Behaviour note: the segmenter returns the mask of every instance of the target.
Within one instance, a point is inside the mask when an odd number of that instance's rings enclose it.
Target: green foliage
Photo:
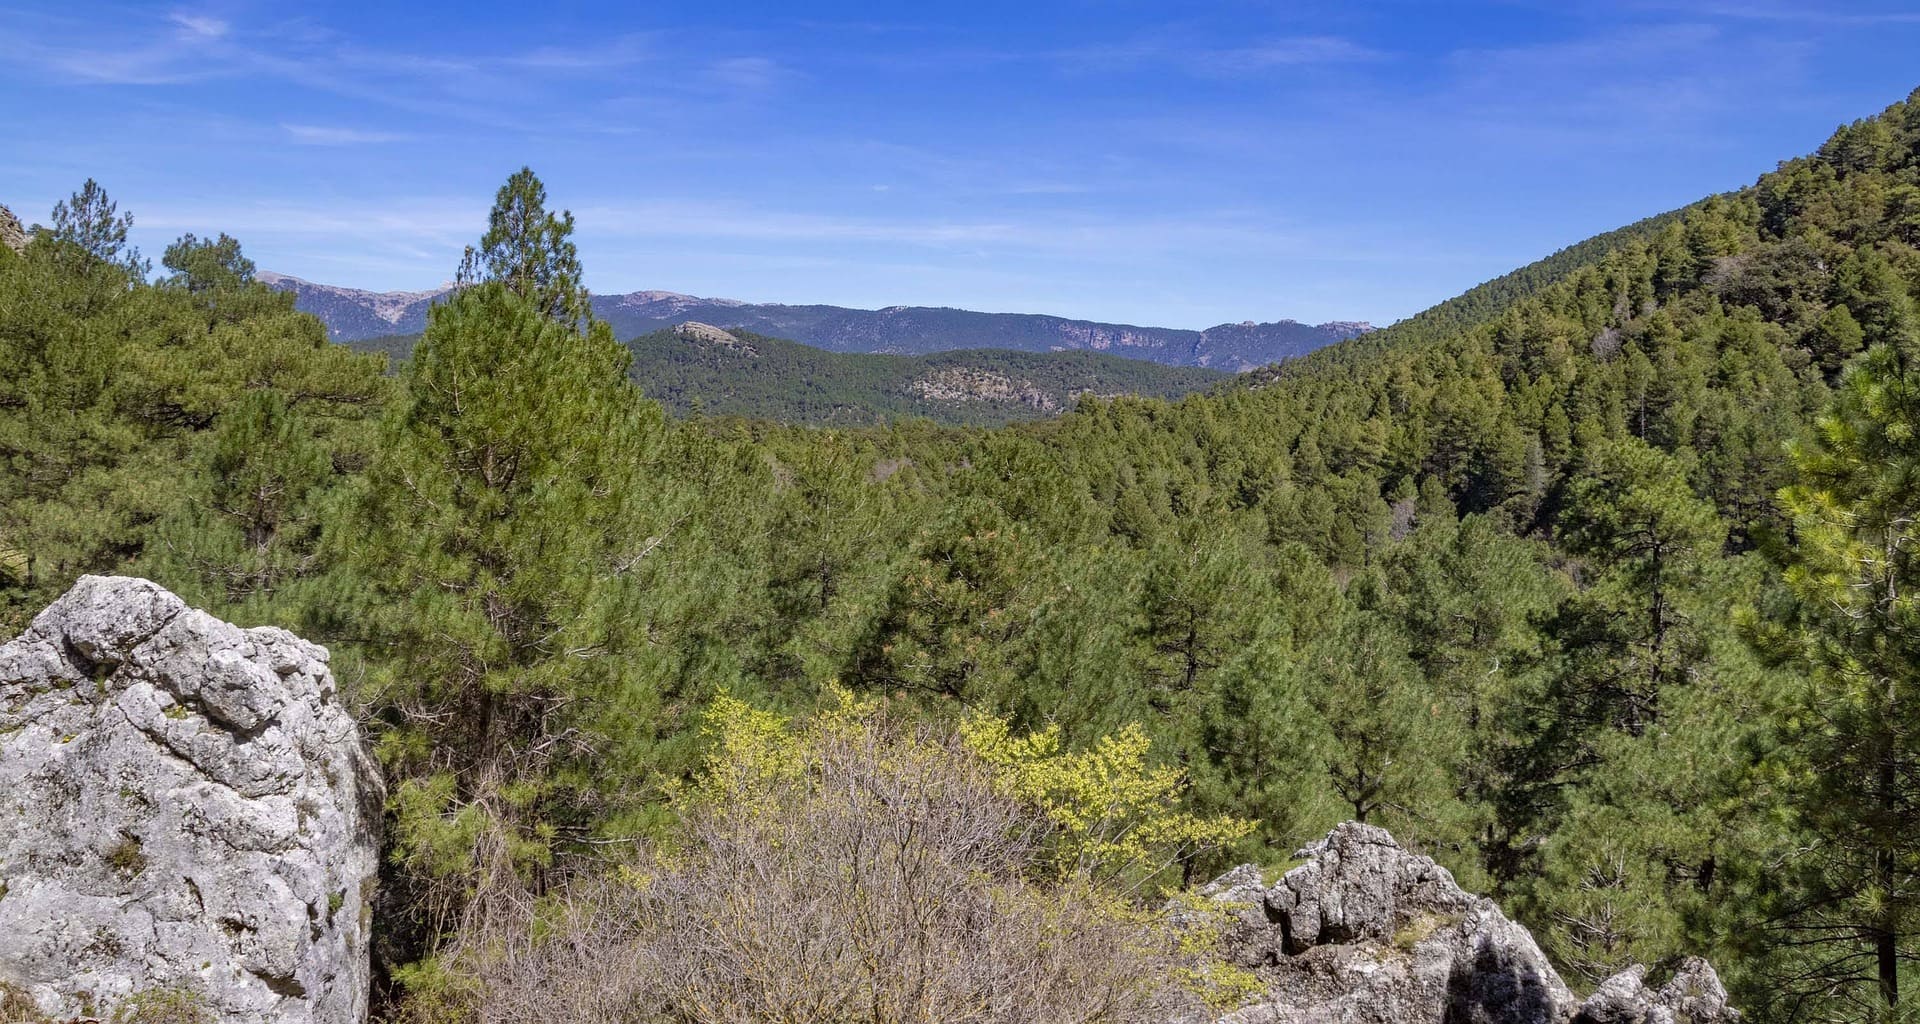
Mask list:
[[[1071,413],[1083,396],[1136,395],[1170,400],[1232,379],[1218,370],[1171,366],[1088,351],[957,350],[917,356],[838,353],[738,329],[721,332],[731,343],[696,329],[667,329],[641,335],[625,342],[634,355],[630,375],[643,391],[677,417],[732,417],[832,427],[877,427],[919,417],[944,426],[999,426]],[[418,341],[418,335],[393,335],[353,341],[352,348],[404,360]]]
[[[133,223],[132,214],[119,214],[117,205],[93,179],[89,178],[78,192],[56,204],[52,212],[52,234],[55,241],[71,247],[89,259],[121,267],[133,279],[144,281],[152,263],[141,256],[137,248],[127,245],[127,235]]]
[[[1175,367],[1092,352],[953,351],[919,356],[836,353],[742,330],[723,332],[732,344],[685,329],[657,331],[627,342],[634,354],[633,377],[642,389],[677,415],[738,416],[817,425],[868,426],[915,416],[954,426],[995,426],[1069,412],[1082,394],[1175,398],[1228,380],[1227,374],[1201,368]]]
[[[961,734],[968,749],[990,766],[1004,792],[1039,809],[1059,830],[1052,852],[1055,869],[1063,875],[1126,880],[1136,886],[1146,884],[1194,851],[1225,845],[1250,832],[1252,823],[1225,817],[1201,817],[1178,809],[1186,778],[1178,769],[1149,766],[1150,737],[1134,724],[1081,750],[1065,751],[1057,728],[1015,737],[1004,719],[973,715],[962,724]]]
[[[332,613],[344,617],[372,657],[364,696],[389,723],[381,744],[398,810],[395,855],[436,897],[420,901],[430,930],[445,929],[471,894],[461,877],[478,857],[490,885],[526,884],[550,863],[557,835],[592,832],[596,819],[580,808],[598,801],[593,759],[620,756],[603,742],[644,750],[652,736],[637,724],[657,715],[659,695],[642,650],[648,622],[628,613],[638,565],[659,542],[647,539],[663,518],[645,474],[647,454],[661,443],[661,416],[625,384],[625,353],[599,323],[580,331],[499,283],[469,286],[434,311],[427,333],[402,379],[404,398],[388,408],[361,490],[327,542],[362,591]],[[600,727],[611,721],[632,722],[634,729]]]
[[[443,979],[442,942],[632,839],[674,832],[678,787],[719,785],[698,724],[720,729],[724,764],[804,789],[818,778],[776,757],[788,713],[840,688],[933,723],[962,719],[1016,796],[1046,810],[1063,862],[1136,877],[1196,879],[1231,858],[1271,862],[1347,815],[1375,819],[1507,903],[1583,983],[1626,963],[1709,952],[1763,1021],[1866,1019],[1884,1013],[1881,965],[1915,959],[1914,633],[1906,587],[1913,502],[1915,296],[1920,280],[1909,189],[1920,187],[1920,95],[1743,189],[1587,242],[1391,329],[1179,401],[1085,397],[1065,416],[993,430],[951,430],[913,419],[833,432],[709,416],[671,421],[629,381],[630,353],[588,317],[567,232],[529,172],[509,181],[462,289],[437,309],[407,368],[391,379],[257,284],[232,240],[176,244],[159,287],[49,237],[0,256],[0,605],[12,626],[85,571],[140,570],[219,612],[292,624],[335,649],[341,680],[371,723],[394,781],[382,953],[394,975],[423,993]],[[845,395],[818,380],[773,391],[798,416],[832,418]]]
[[[1794,602],[1789,615],[1748,624],[1761,648],[1805,671],[1805,687],[1788,700],[1775,765],[1795,824],[1808,843],[1779,878],[1766,879],[1767,932],[1780,943],[1780,999],[1820,990],[1868,1012],[1876,1001],[1889,1013],[1913,997],[1902,984],[1920,928],[1920,806],[1915,797],[1920,764],[1920,609],[1909,589],[1916,577],[1914,511],[1920,500],[1915,471],[1920,465],[1920,372],[1912,365],[1914,338],[1897,332],[1848,370],[1835,403],[1793,455],[1803,479],[1783,495],[1799,540],[1785,577]]]
[[[223,233],[216,239],[204,240],[188,233],[169,246],[163,256],[162,265],[173,273],[168,283],[192,293],[234,290],[252,282],[255,270],[254,263],[242,255],[238,240]]]
[[[259,285],[218,292],[216,309],[184,288],[130,287],[124,269],[98,259],[74,262],[50,242],[36,242],[22,257],[0,260],[0,294],[18,298],[0,304],[0,462],[0,620],[14,621],[47,601],[79,574],[135,567],[200,602],[230,608],[318,570],[312,559],[320,499],[360,468],[368,413],[386,394],[378,362],[328,344],[320,325]],[[249,477],[240,464],[256,458],[284,467]],[[272,438],[242,423],[277,416]]]
[[[468,246],[455,279],[459,285],[468,286],[484,282],[499,283],[547,317],[570,326],[580,326],[590,315],[576,248],[570,239],[575,220],[568,210],[556,216],[546,211],[546,188],[530,168],[524,167],[510,176],[499,190],[478,249]]]

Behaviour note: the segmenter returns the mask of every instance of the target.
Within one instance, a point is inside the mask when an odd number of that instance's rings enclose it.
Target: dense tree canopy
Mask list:
[[[1585,985],[1630,962],[1708,952],[1762,1020],[1858,1020],[1911,1008],[1916,937],[1916,651],[1909,604],[1920,118],[1920,94],[1740,190],[1581,244],[1389,329],[1180,402],[1091,398],[1058,420],[996,430],[947,430],[912,421],[854,432],[731,420],[670,421],[625,380],[625,352],[589,315],[568,230],[529,170],[511,178],[455,295],[438,308],[411,364],[389,379],[258,284],[234,240],[183,238],[164,259],[173,277],[148,287],[112,256],[111,209],[82,195],[61,230],[0,264],[0,613],[14,626],[83,571],[138,570],[228,616],[293,625],[331,645],[393,773],[392,868],[381,950],[390,1001],[456,991],[458,966],[434,953],[491,908],[536,906],[554,880],[616,845],[668,831],[674,797],[704,762],[700,723],[719,695],[797,712],[844,686],[901,714],[957,723],[980,711],[1073,752],[1129,731],[1190,782],[1187,811],[1253,823],[1177,865],[1191,879],[1241,858],[1274,864],[1342,817],[1375,820],[1504,900]]]

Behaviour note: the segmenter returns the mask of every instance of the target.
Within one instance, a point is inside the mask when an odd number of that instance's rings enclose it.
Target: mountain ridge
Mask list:
[[[1292,320],[1227,322],[1202,330],[1140,326],[1033,313],[984,312],[951,307],[902,306],[862,309],[821,304],[795,305],[700,297],[660,289],[594,296],[595,314],[608,321],[621,338],[636,337],[691,321],[793,340],[813,347],[841,353],[919,355],[966,349],[995,348],[1032,352],[1087,350],[1166,364],[1241,372],[1300,356],[1321,347],[1371,332],[1374,326],[1364,321],[1332,321],[1314,325]],[[450,290],[378,292],[329,285],[264,270],[257,277],[275,289],[294,293],[297,307],[322,319],[334,341],[349,342],[422,331],[432,302]]]

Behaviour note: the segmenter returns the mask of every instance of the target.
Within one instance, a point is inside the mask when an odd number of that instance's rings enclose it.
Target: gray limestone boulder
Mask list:
[[[1685,959],[1666,983],[1655,990],[1646,984],[1646,967],[1637,964],[1605,980],[1579,1008],[1572,1024],[1736,1024],[1742,1015],[1728,1004],[1728,993],[1709,962],[1695,956]]]
[[[146,580],[89,576],[38,616],[22,636],[0,648],[0,980],[54,1016],[107,1011],[134,992],[179,988],[198,994],[223,1024],[359,1024],[366,1016],[370,904],[377,865],[381,783],[357,725],[337,697],[326,651],[277,628],[241,629],[186,606],[179,598]]]
[[[1381,828],[1348,822],[1296,855],[1307,860],[1263,891],[1257,871],[1244,865],[1199,892],[1233,909],[1220,946],[1229,961],[1256,974],[1265,991],[1220,1021],[1227,1024],[1735,1024],[1739,1014],[1727,1006],[1725,990],[1705,960],[1691,959],[1657,992],[1646,987],[1639,967],[1612,979],[1584,1003],[1577,1001],[1524,927],[1506,918],[1491,900],[1463,891],[1444,867],[1403,849]]]

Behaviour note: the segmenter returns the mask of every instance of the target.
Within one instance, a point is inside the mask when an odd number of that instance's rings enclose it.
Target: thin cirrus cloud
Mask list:
[[[773,59],[762,57],[736,57],[717,60],[708,67],[707,74],[711,81],[721,86],[744,91],[756,91],[772,88],[790,73]]]
[[[1278,40],[1254,46],[1216,51],[1215,59],[1226,67],[1247,70],[1302,65],[1361,62],[1383,59],[1387,54],[1342,38],[1329,36],[1314,36]]]
[[[158,246],[168,230],[235,231],[262,267],[376,289],[433,284],[481,230],[497,175],[529,162],[578,217],[582,252],[601,287],[669,286],[823,301],[917,299],[984,309],[1056,295],[1076,315],[1129,320],[1392,319],[1593,232],[1733,186],[1912,88],[1912,0],[1595,0],[1283,5],[1033,5],[1016,20],[994,10],[921,8],[892,25],[691,0],[524,8],[473,0],[456,23],[392,3],[278,7],[241,0],[173,0],[143,9],[124,0],[0,1],[0,96],[0,133],[37,142],[0,157],[8,201],[46,210],[73,181],[97,176],[140,213],[141,245]]]
[[[230,24],[225,20],[209,16],[176,11],[169,15],[170,21],[195,35],[208,38],[218,38],[226,35],[230,29]]]
[[[409,141],[414,137],[403,133],[375,131],[341,127],[287,123],[281,123],[281,127],[293,142],[304,145],[325,146],[350,146],[383,144]]]
[[[1050,216],[1036,219],[951,218],[882,218],[785,211],[767,206],[688,199],[592,202],[573,208],[583,232],[599,238],[634,241],[699,239],[808,245],[858,242],[931,251],[975,251],[982,247],[1092,259],[1110,259],[1121,253],[1213,251],[1227,245],[1237,250],[1276,253],[1327,253],[1326,242],[1299,227],[1252,217],[1242,209],[1172,217],[1126,218]],[[470,197],[420,197],[345,210],[337,205],[267,201],[226,205],[164,205],[142,211],[141,226],[172,231],[221,229],[247,236],[264,232],[305,238],[405,244],[423,252],[443,251],[452,257],[485,227],[485,204]]]
[[[1312,35],[1269,39],[1241,46],[1217,47],[1164,37],[1071,48],[1032,56],[1076,71],[1108,71],[1163,66],[1196,76],[1211,76],[1227,73],[1252,73],[1295,67],[1372,62],[1384,59],[1387,53],[1338,36]],[[1020,59],[1020,55],[1008,54],[1009,59]]]

